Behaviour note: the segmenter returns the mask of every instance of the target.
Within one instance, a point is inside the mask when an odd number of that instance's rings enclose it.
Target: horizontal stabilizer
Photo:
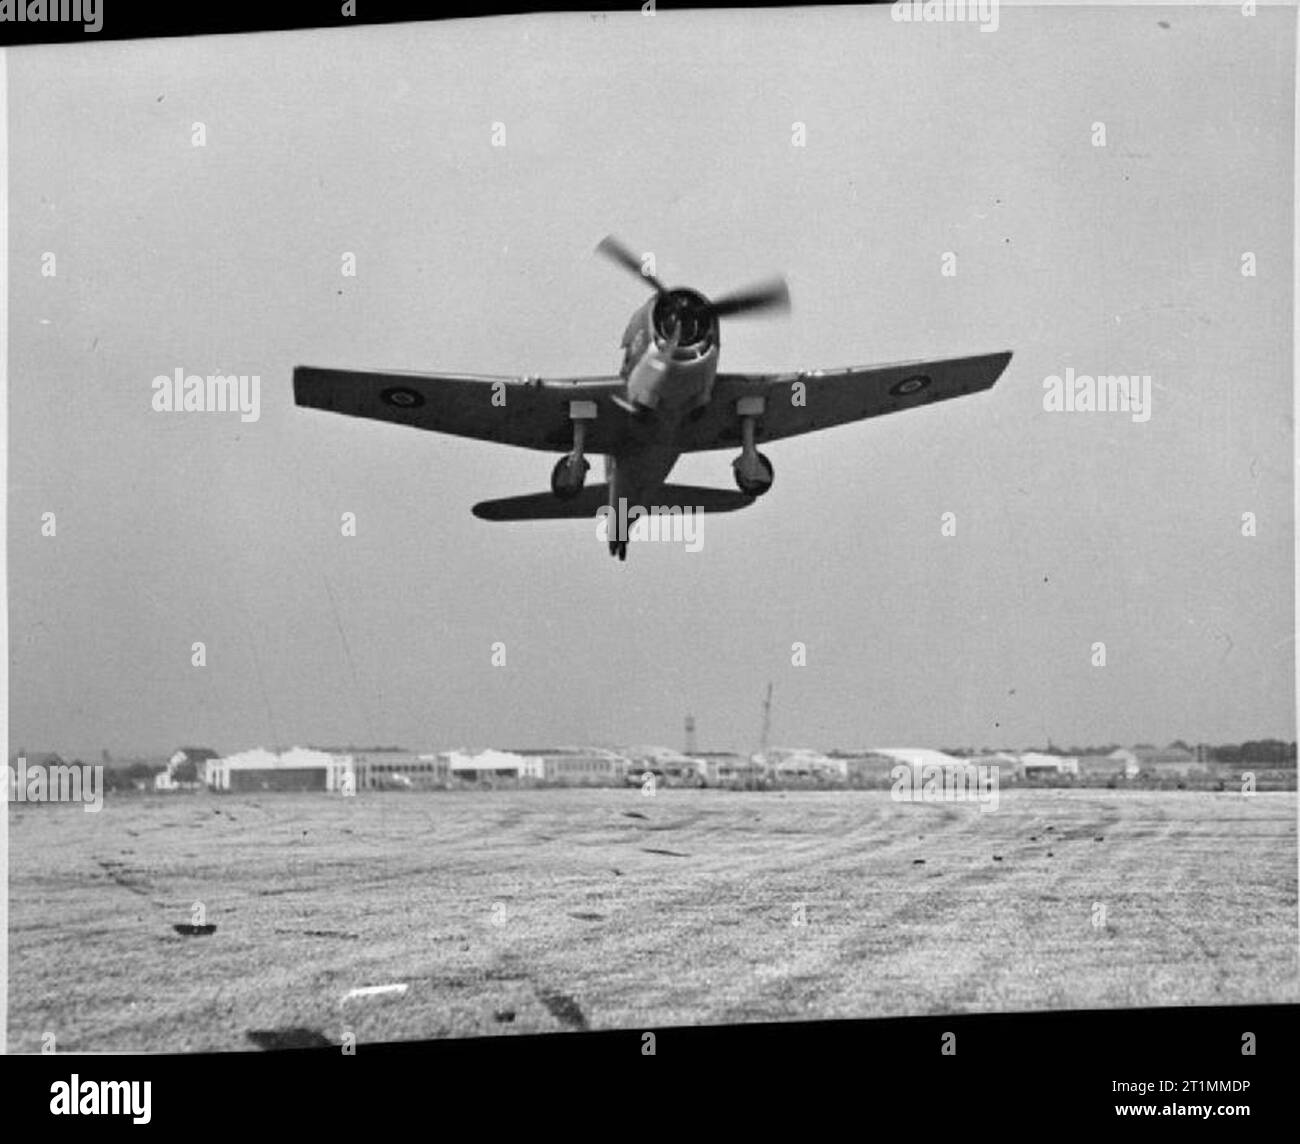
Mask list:
[[[550,492],[530,494],[480,502],[473,506],[472,513],[480,519],[496,521],[587,519],[593,518],[600,507],[608,501],[608,485],[598,484],[584,487],[573,499],[561,500]]]
[[[684,509],[689,508],[712,513],[729,512],[744,508],[754,503],[755,498],[733,489],[719,489],[696,486],[665,484],[655,498],[655,506],[669,508],[680,507]]]
[[[577,496],[569,500],[560,500],[549,492],[531,494],[481,502],[473,506],[473,514],[480,519],[498,521],[577,519],[593,519],[601,507],[609,503],[609,486],[603,483],[585,487]],[[755,499],[735,490],[667,484],[653,496],[653,504],[641,507],[660,510],[687,509],[708,512],[731,512],[751,505]]]

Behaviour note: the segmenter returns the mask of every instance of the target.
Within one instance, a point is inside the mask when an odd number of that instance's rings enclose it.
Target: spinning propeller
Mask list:
[[[776,278],[724,295],[714,301],[701,297],[705,314],[713,318],[729,317],[760,313],[764,311],[788,311],[790,307],[789,290],[784,279]],[[611,235],[602,240],[596,250],[652,286],[672,315],[673,342],[682,316],[691,304],[687,294],[670,290],[656,277],[643,272],[641,260],[631,251]]]

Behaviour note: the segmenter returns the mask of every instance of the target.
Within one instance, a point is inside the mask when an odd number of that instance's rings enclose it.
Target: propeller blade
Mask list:
[[[789,311],[790,307],[790,297],[788,287],[784,279],[776,279],[725,295],[711,303],[712,310],[719,318],[769,310]]]
[[[661,295],[668,294],[667,289],[655,276],[642,273],[642,260],[610,234],[597,245],[596,250],[650,284]]]

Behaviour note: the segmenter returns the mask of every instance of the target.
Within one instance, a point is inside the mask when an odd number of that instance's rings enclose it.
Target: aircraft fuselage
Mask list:
[[[617,454],[605,457],[611,504],[616,509],[621,497],[630,505],[653,506],[654,497],[667,478],[680,455],[680,433],[689,417],[708,403],[717,369],[720,342],[718,323],[694,290],[672,290],[669,301],[655,295],[634,313],[623,336],[624,359],[620,372],[626,386],[625,400],[635,414],[635,430],[628,444]]]

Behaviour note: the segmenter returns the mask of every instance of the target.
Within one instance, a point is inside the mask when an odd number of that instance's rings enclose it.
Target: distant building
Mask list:
[[[1127,780],[1137,775],[1139,769],[1135,763],[1130,771],[1128,761],[1122,757],[1116,758],[1117,752],[1109,755],[1086,755],[1078,757],[1078,774],[1084,778],[1115,779]]]
[[[661,784],[695,786],[708,785],[710,781],[707,756],[698,754],[690,756],[665,747],[636,747],[627,749],[623,752],[625,781],[632,785],[642,784],[646,773],[652,773]]]
[[[995,751],[987,753],[975,753],[966,757],[966,761],[972,763],[979,763],[985,765],[997,765],[1001,767],[1012,768],[1018,760],[1017,756],[1007,751]]]
[[[219,757],[217,751],[200,747],[181,747],[169,758],[167,768],[154,776],[154,790],[161,791],[194,790],[201,788],[205,783],[206,763]]]
[[[182,747],[171,756],[168,763],[169,767],[174,768],[186,763],[193,764],[200,778],[205,764],[210,759],[220,757],[217,751],[208,748],[200,747]]]
[[[1184,777],[1190,773],[1203,769],[1205,765],[1198,762],[1196,754],[1180,747],[1169,747],[1163,748],[1140,746],[1129,749],[1121,747],[1107,757],[1123,764],[1127,778],[1134,778],[1143,772],[1157,776],[1163,775]]]
[[[1141,771],[1145,771],[1156,775],[1185,777],[1192,772],[1204,769],[1202,764],[1198,763],[1195,754],[1183,748],[1170,746],[1165,748],[1145,747],[1134,747],[1131,753],[1135,757]]]
[[[829,753],[829,757],[839,760],[843,763],[847,780],[851,785],[881,787],[891,785],[893,781],[891,773],[901,760],[896,755],[880,750],[866,748],[855,750],[837,750]]]
[[[1025,779],[1071,775],[1077,776],[1079,772],[1078,758],[1071,756],[1061,756],[1035,752],[1024,752],[1017,756],[1018,761],[1017,772],[1018,776]]]
[[[356,775],[352,756],[333,754],[306,748],[296,748],[280,754],[259,748],[223,758],[208,759],[205,765],[205,781],[212,790],[236,792],[261,791],[300,791],[315,790],[342,793],[356,793]]]
[[[901,780],[907,782],[912,790],[927,789],[929,784],[937,784],[945,790],[972,789],[972,785],[979,781],[978,765],[999,765],[998,782],[1001,783],[1006,764],[1000,763],[1001,756],[987,758],[961,757],[931,748],[875,748],[864,754],[872,765],[880,766],[876,760],[888,761],[888,778],[891,786]],[[910,768],[911,774],[896,775],[899,766]]]
[[[982,766],[996,769],[1000,783],[1005,783],[1018,777],[1020,773],[1020,760],[1016,755],[1003,751],[986,754],[972,755],[964,761],[973,766]]]
[[[411,788],[431,788],[446,787],[451,777],[449,756],[434,754],[416,754],[408,750],[358,750],[352,753],[356,776],[357,790],[385,789],[394,787]]]
[[[613,785],[621,782],[629,762],[621,753],[599,748],[557,747],[504,750],[487,749],[476,753],[456,751],[447,753],[451,777],[463,782],[478,783],[501,781],[545,782],[566,785]]]
[[[915,767],[935,766],[952,767],[965,765],[967,760],[931,748],[872,748],[870,753],[893,760],[894,765],[905,764]]]
[[[1108,754],[1107,758],[1113,760],[1123,768],[1124,778],[1129,779],[1136,778],[1141,770],[1141,764],[1135,751],[1124,748],[1120,748]]]
[[[706,783],[711,786],[751,789],[764,781],[765,771],[763,764],[750,757],[731,752],[697,752],[692,759],[702,767]],[[629,781],[633,776],[633,772],[629,771]]]
[[[572,785],[610,785],[622,782],[630,761],[621,754],[600,748],[547,748],[516,750],[515,754],[535,764],[540,763],[541,777],[544,781]]]
[[[773,777],[780,781],[844,782],[848,776],[848,763],[843,757],[833,757],[808,749],[793,749],[775,748],[768,751],[764,761]]]
[[[540,779],[544,777],[544,764],[541,758],[525,756],[515,752],[488,749],[475,754],[464,751],[453,751],[448,753],[450,777],[463,782],[475,783],[499,780]]]

